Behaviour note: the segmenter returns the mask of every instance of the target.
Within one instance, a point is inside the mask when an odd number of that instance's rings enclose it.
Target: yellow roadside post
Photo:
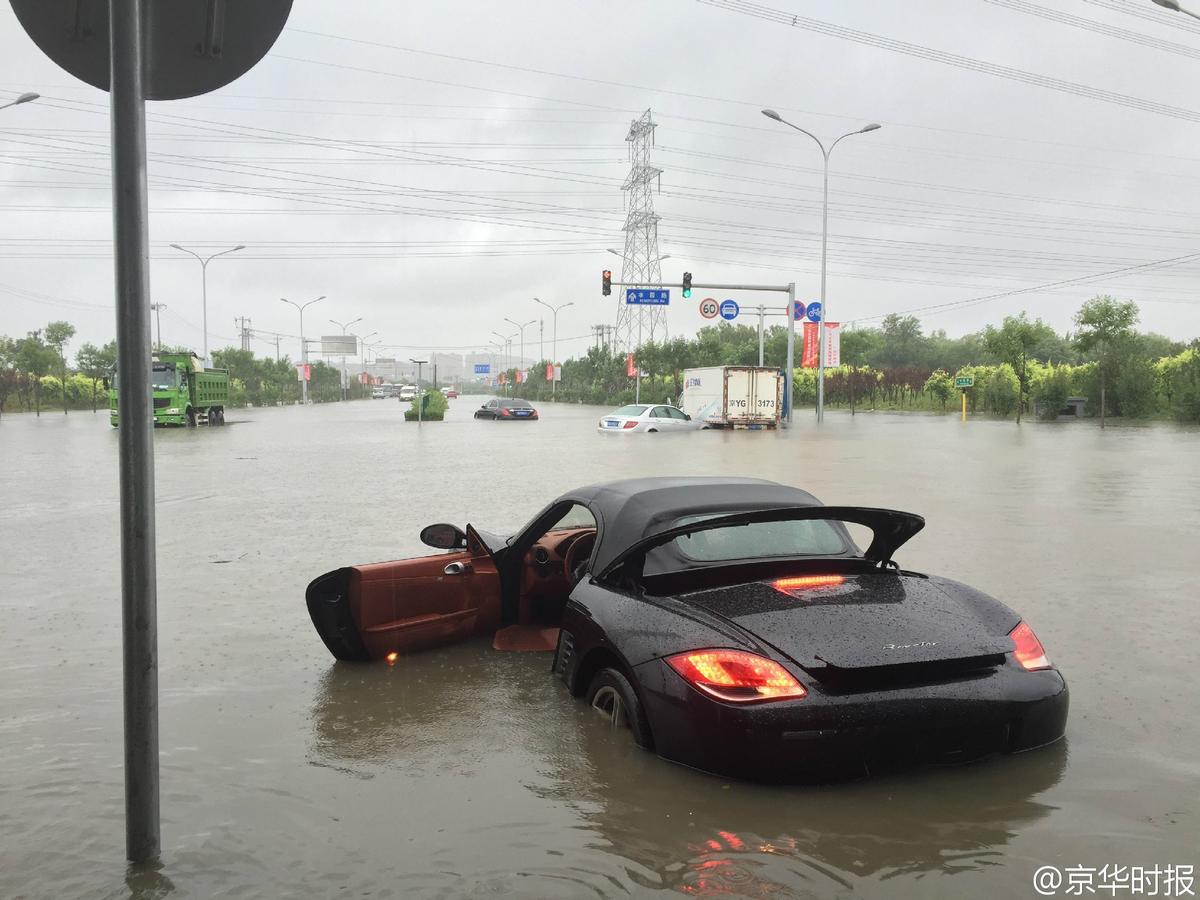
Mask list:
[[[955,380],[955,386],[960,389],[961,399],[961,421],[965,422],[967,417],[967,390],[973,387],[973,376],[957,376]]]

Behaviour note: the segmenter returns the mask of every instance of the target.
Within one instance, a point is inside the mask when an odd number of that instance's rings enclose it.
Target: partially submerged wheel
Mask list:
[[[613,729],[629,729],[636,745],[646,748],[653,746],[649,726],[636,692],[624,674],[617,669],[605,668],[596,673],[592,680],[587,693],[588,702],[593,711],[608,721]]]

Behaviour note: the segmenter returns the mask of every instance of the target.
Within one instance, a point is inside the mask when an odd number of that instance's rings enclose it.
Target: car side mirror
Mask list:
[[[466,533],[453,524],[438,523],[427,526],[420,532],[420,540],[427,545],[435,548],[449,550],[466,548],[467,544]]]

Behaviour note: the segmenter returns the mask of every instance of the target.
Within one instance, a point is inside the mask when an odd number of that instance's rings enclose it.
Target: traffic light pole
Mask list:
[[[747,291],[787,294],[788,298],[785,312],[787,320],[787,357],[785,373],[785,393],[788,403],[785,423],[790,427],[793,421],[794,399],[794,378],[795,306],[796,291],[794,282],[784,285],[728,284],[720,283],[706,283],[692,282],[689,278],[689,283],[658,283],[656,287],[683,289],[687,287],[693,290],[699,289],[724,292]],[[760,336],[760,366],[762,362],[762,316],[767,315],[775,315],[781,312],[777,309],[759,306]],[[644,284],[628,283],[608,280],[606,284],[616,287],[644,287]]]

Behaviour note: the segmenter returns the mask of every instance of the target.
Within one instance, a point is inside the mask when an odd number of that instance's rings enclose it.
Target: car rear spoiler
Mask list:
[[[863,557],[882,566],[889,564],[896,550],[921,530],[925,524],[924,518],[912,513],[879,508],[844,506],[805,506],[763,509],[710,518],[664,530],[646,537],[622,551],[595,576],[602,579],[610,575],[630,559],[681,536],[714,529],[762,522],[812,520],[826,520],[860,524],[872,530],[873,538]]]

